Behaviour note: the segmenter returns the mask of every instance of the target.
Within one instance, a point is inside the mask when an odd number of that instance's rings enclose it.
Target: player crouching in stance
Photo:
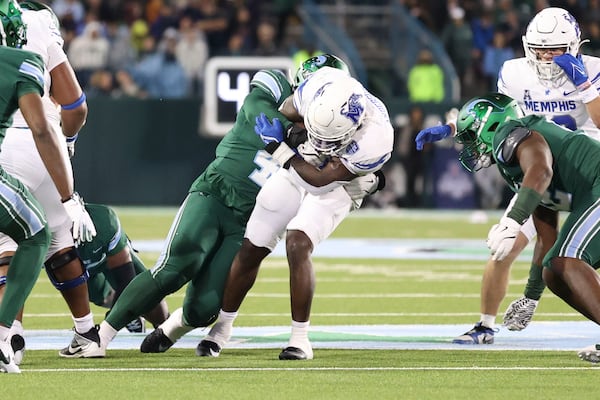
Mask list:
[[[475,171],[495,164],[506,182],[517,194],[514,204],[488,234],[487,243],[493,257],[502,261],[511,251],[523,223],[532,215],[543,250],[534,254],[534,261],[544,266],[543,279],[550,290],[579,312],[596,323],[600,323],[600,277],[594,269],[600,266],[600,143],[578,131],[574,132],[548,121],[542,116],[531,115],[524,117],[516,101],[501,93],[493,93],[467,101],[458,114],[456,142],[463,146],[458,159],[468,171]],[[571,194],[570,213],[559,231],[558,226],[558,211],[550,200],[554,193]],[[600,346],[595,345],[582,350],[578,354],[581,359],[593,362],[600,362]]]
[[[597,78],[600,74],[600,58],[584,54],[582,48],[581,30],[575,18],[565,9],[550,6],[539,11],[527,26],[523,41],[524,56],[505,61],[498,76],[498,91],[516,100],[526,115],[532,114],[543,115],[548,119],[571,130],[581,129],[583,133],[595,139],[600,139],[600,100],[598,93],[600,82]],[[512,264],[536,234],[536,226],[529,220],[523,224],[512,251],[501,261],[490,257],[486,263],[481,284],[480,309],[480,319],[472,329],[454,339],[452,343],[465,344],[491,344],[494,340],[496,315],[507,291]],[[503,324],[509,330],[521,330],[527,327],[533,316],[545,287],[542,277],[542,266],[532,261],[529,271],[529,277],[522,296],[510,303],[504,315]],[[449,112],[446,124],[425,128],[416,137],[417,150],[426,143],[438,140],[455,133],[457,109],[455,113]],[[555,202],[561,201],[558,197],[554,197]],[[536,248],[541,243],[536,240]]]

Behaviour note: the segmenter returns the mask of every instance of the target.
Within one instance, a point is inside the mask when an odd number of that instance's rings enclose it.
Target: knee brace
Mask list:
[[[12,260],[12,256],[7,256],[3,257],[0,257],[0,266],[4,266],[4,265],[8,266],[9,265],[11,260]],[[6,284],[7,278],[7,276],[5,275],[0,275],[0,287]]]
[[[89,275],[88,271],[84,268],[82,263],[79,264],[82,266],[82,271],[81,275],[73,279],[63,282],[59,282],[55,275],[55,271],[62,268],[73,260],[79,258],[78,254],[74,248],[71,248],[70,250],[62,254],[53,256],[45,262],[45,268],[48,276],[53,285],[60,291],[71,289],[87,282]]]

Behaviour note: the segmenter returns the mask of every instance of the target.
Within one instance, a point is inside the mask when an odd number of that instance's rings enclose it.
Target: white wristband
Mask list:
[[[592,101],[598,97],[599,97],[599,95],[598,91],[594,85],[590,85],[589,87],[584,90],[579,92],[581,96],[581,101],[586,104]]]
[[[284,142],[281,142],[277,148],[272,154],[273,159],[274,159],[283,167],[289,160],[295,156],[295,152]]]

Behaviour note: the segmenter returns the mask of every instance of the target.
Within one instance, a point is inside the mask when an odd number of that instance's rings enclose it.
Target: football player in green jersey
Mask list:
[[[523,223],[532,215],[538,236],[534,251],[534,261],[544,266],[543,278],[548,288],[572,307],[594,322],[600,323],[600,278],[594,269],[600,266],[600,143],[578,131],[571,131],[536,115],[522,117],[517,101],[498,92],[469,100],[459,112],[455,140],[463,146],[458,159],[467,170],[474,171],[495,164],[508,185],[517,193],[516,200],[497,224],[492,227],[488,235],[487,243],[495,260],[502,260],[509,254]],[[594,345],[581,350],[578,354],[581,359],[593,362],[600,362],[600,345]],[[558,210],[569,210],[570,214],[558,230]]]
[[[0,99],[0,143],[4,139],[6,130],[11,125],[12,116],[19,108],[32,132],[35,144],[58,191],[69,216],[77,224],[85,212],[69,178],[68,167],[60,155],[60,145],[56,134],[46,119],[41,98],[44,88],[44,64],[42,59],[36,54],[19,49],[25,40],[25,26],[21,18],[21,11],[15,0],[0,0],[0,91],[2,95]],[[0,305],[0,372],[19,373],[21,369],[15,364],[13,350],[7,339],[15,317],[23,305],[39,275],[40,268],[50,244],[50,234],[46,218],[39,203],[30,193],[23,184],[0,168],[0,203],[0,230],[8,235],[18,243],[18,247],[10,263],[11,267],[6,277],[4,299]]]
[[[278,111],[279,104],[290,94],[292,89],[284,73],[276,70],[261,70],[251,80],[251,89],[238,113],[234,126],[221,141],[216,149],[216,157],[205,170],[193,183],[172,224],[163,250],[155,265],[149,270],[137,276],[127,287],[100,326],[100,335],[103,346],[107,346],[119,330],[136,317],[145,313],[152,308],[167,295],[188,284],[183,306],[172,313],[184,324],[179,332],[167,332],[173,341],[160,347],[163,352],[179,337],[196,327],[208,326],[215,320],[220,307],[224,285],[233,258],[240,246],[246,223],[254,205],[256,194],[265,181],[279,166],[264,149],[264,145],[254,132],[255,118],[262,112],[273,118],[285,119]],[[151,351],[142,345],[142,352]]]
[[[119,330],[135,317],[143,313],[165,296],[176,291],[188,282],[183,307],[175,310],[167,320],[145,338],[139,349],[143,352],[157,353],[166,351],[183,335],[195,328],[208,326],[216,320],[221,305],[224,287],[233,259],[241,245],[247,222],[254,206],[258,191],[270,176],[279,169],[279,165],[264,149],[264,144],[254,131],[255,120],[263,112],[269,119],[278,118],[286,128],[291,148],[306,139],[278,110],[283,101],[292,94],[292,87],[285,74],[277,70],[261,70],[251,79],[250,90],[239,111],[234,125],[217,146],[215,159],[192,185],[173,222],[161,255],[154,266],[147,272],[138,275],[124,291],[100,326],[102,346],[107,346]],[[325,61],[314,66],[315,70],[323,66],[338,66],[340,59],[329,54]]]
[[[129,282],[137,275],[147,270],[141,259],[136,255],[116,213],[109,207],[105,205],[87,203],[85,207],[92,220],[97,231],[97,235],[89,242],[82,242],[77,248],[77,252],[86,271],[87,279],[87,287],[90,301],[101,307],[111,308]],[[168,316],[168,307],[164,300],[143,316],[155,327],[161,324]],[[19,366],[24,356],[25,344],[24,337],[20,335],[13,335],[10,340],[15,356],[15,363]],[[141,318],[137,317],[126,326],[128,330],[135,332],[142,332],[145,324]],[[0,266],[0,303],[3,297],[4,289],[2,282],[6,280],[6,269]],[[15,321],[23,322],[23,308],[18,313]]]
[[[87,203],[85,206],[97,230],[97,235],[89,242],[84,242],[78,246],[77,251],[89,276],[88,287],[90,301],[101,307],[111,308],[114,303],[118,299],[125,288],[135,276],[146,271],[147,269],[132,247],[129,239],[123,230],[117,214],[107,205]],[[168,308],[166,303],[163,299],[152,309],[143,315],[155,328],[159,325],[168,317]],[[137,317],[127,325],[127,329],[143,331],[143,322]]]

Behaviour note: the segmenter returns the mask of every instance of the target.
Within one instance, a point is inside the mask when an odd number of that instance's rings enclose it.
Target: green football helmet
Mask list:
[[[294,77],[294,87],[298,87],[307,77],[321,68],[326,66],[342,70],[350,74],[347,64],[338,57],[332,54],[324,54],[312,57],[304,61],[298,69]]]
[[[21,48],[26,42],[26,27],[21,17],[22,13],[19,4],[14,0],[0,0],[0,45],[17,48]]]
[[[465,169],[471,172],[488,167],[492,164],[493,138],[498,127],[504,122],[510,119],[518,119],[524,115],[516,101],[510,97],[500,93],[491,93],[486,95],[469,100],[459,111],[457,122],[455,141],[464,146],[459,155],[459,160]]]

